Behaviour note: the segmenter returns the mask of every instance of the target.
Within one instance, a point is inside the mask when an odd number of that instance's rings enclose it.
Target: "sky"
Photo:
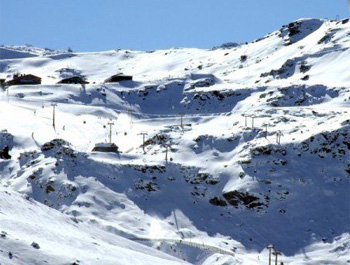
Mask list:
[[[347,7],[347,0],[179,0],[0,0],[0,45],[18,45],[29,44],[43,48],[65,49],[69,47],[75,51],[100,51],[120,48],[124,49],[151,50],[182,47],[210,48],[228,42],[248,42],[261,37],[268,33],[279,29],[284,25],[300,18],[327,18],[332,19],[349,17],[350,13]]]

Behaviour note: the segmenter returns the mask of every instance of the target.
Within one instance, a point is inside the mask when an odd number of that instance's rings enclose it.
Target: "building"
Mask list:
[[[121,74],[117,74],[112,76],[108,78],[103,82],[107,83],[111,83],[125,81],[132,81],[133,79],[133,77],[128,75],[126,75],[119,73]]]
[[[58,82],[58,84],[89,84],[84,76],[73,76],[75,77],[71,77],[63,79]]]
[[[99,152],[108,152],[119,153],[118,148],[119,150],[118,146],[113,143],[97,143],[99,144],[95,144],[95,146],[92,151]]]
[[[13,77],[13,79],[6,82],[5,85],[11,86],[12,85],[32,85],[41,84],[41,78],[31,74],[14,74]]]
[[[7,79],[4,79],[0,78],[0,88],[4,88],[5,86],[5,80]]]

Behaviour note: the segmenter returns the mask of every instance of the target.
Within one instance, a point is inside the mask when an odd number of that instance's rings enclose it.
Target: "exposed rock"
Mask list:
[[[210,198],[209,202],[214,205],[217,206],[227,206],[227,205],[226,201],[217,197],[215,197],[211,199]]]
[[[0,159],[11,159],[11,155],[9,153],[9,148],[10,147],[6,146],[1,150],[0,151]]]
[[[32,242],[31,246],[36,249],[40,249],[40,247],[38,243],[34,242]]]
[[[49,194],[50,192],[54,192],[55,190],[51,185],[47,185],[46,188],[46,193]]]
[[[43,152],[51,150],[58,147],[70,146],[70,143],[62,139],[55,139],[48,142],[43,145],[42,144],[41,151],[43,151]]]
[[[247,192],[242,192],[235,190],[237,191],[233,191],[226,193],[223,194],[224,197],[232,206],[237,207],[241,204],[248,208],[254,208],[256,207],[266,205],[263,203],[259,202],[259,198]]]

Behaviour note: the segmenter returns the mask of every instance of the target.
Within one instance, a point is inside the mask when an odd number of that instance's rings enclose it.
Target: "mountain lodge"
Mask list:
[[[89,84],[88,80],[87,82],[86,79],[86,78],[82,76],[74,76],[72,77],[66,78],[59,81],[58,84]]]
[[[128,75],[125,75],[120,73],[115,75],[114,75],[108,78],[103,82],[108,83],[109,83],[125,81],[132,81],[133,79],[133,77]]]
[[[41,78],[31,74],[14,74],[13,77],[13,79],[6,82],[6,85],[10,85],[8,86],[15,85],[32,85],[41,84]]]

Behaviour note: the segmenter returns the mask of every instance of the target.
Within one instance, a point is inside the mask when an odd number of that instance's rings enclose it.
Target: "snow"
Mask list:
[[[79,264],[126,264],[130,262],[134,264],[186,264],[185,262],[177,260],[163,253],[130,241],[119,236],[104,232],[91,226],[77,222],[76,219],[70,217],[18,194],[18,193],[2,188],[0,191],[1,213],[0,217],[2,234],[1,241],[1,245],[0,260],[1,264],[71,264],[75,262]],[[40,248],[36,249],[31,246],[33,242],[37,243]],[[8,256],[11,251],[13,258],[10,260]]]
[[[249,44],[227,45],[210,50],[187,48],[149,52],[116,50],[90,53],[69,53],[26,46],[0,46],[0,76],[9,76],[16,72],[36,75],[42,78],[42,84],[33,86],[12,86],[0,92],[0,229],[8,234],[0,239],[0,262],[6,264],[39,264],[45,261],[49,264],[115,264],[267,264],[268,256],[267,245],[272,244],[283,253],[281,259],[286,264],[345,264],[350,254],[349,112],[350,76],[348,69],[350,56],[350,22],[307,19],[301,19]],[[94,146],[108,146],[110,121],[114,122],[111,141],[119,147],[120,153],[91,152]],[[60,79],[72,75],[86,76],[90,85],[56,84]],[[133,76],[133,80],[106,85],[102,81],[118,72]],[[52,125],[53,103],[57,103],[55,110],[55,129]],[[282,135],[281,144],[275,143],[279,131]],[[39,243],[40,249],[31,247],[32,242]],[[143,152],[142,133],[146,134]],[[168,145],[168,161],[164,160]],[[10,261],[9,252],[14,255]]]
[[[112,143],[99,143],[95,144],[95,147],[112,147],[116,146]]]

